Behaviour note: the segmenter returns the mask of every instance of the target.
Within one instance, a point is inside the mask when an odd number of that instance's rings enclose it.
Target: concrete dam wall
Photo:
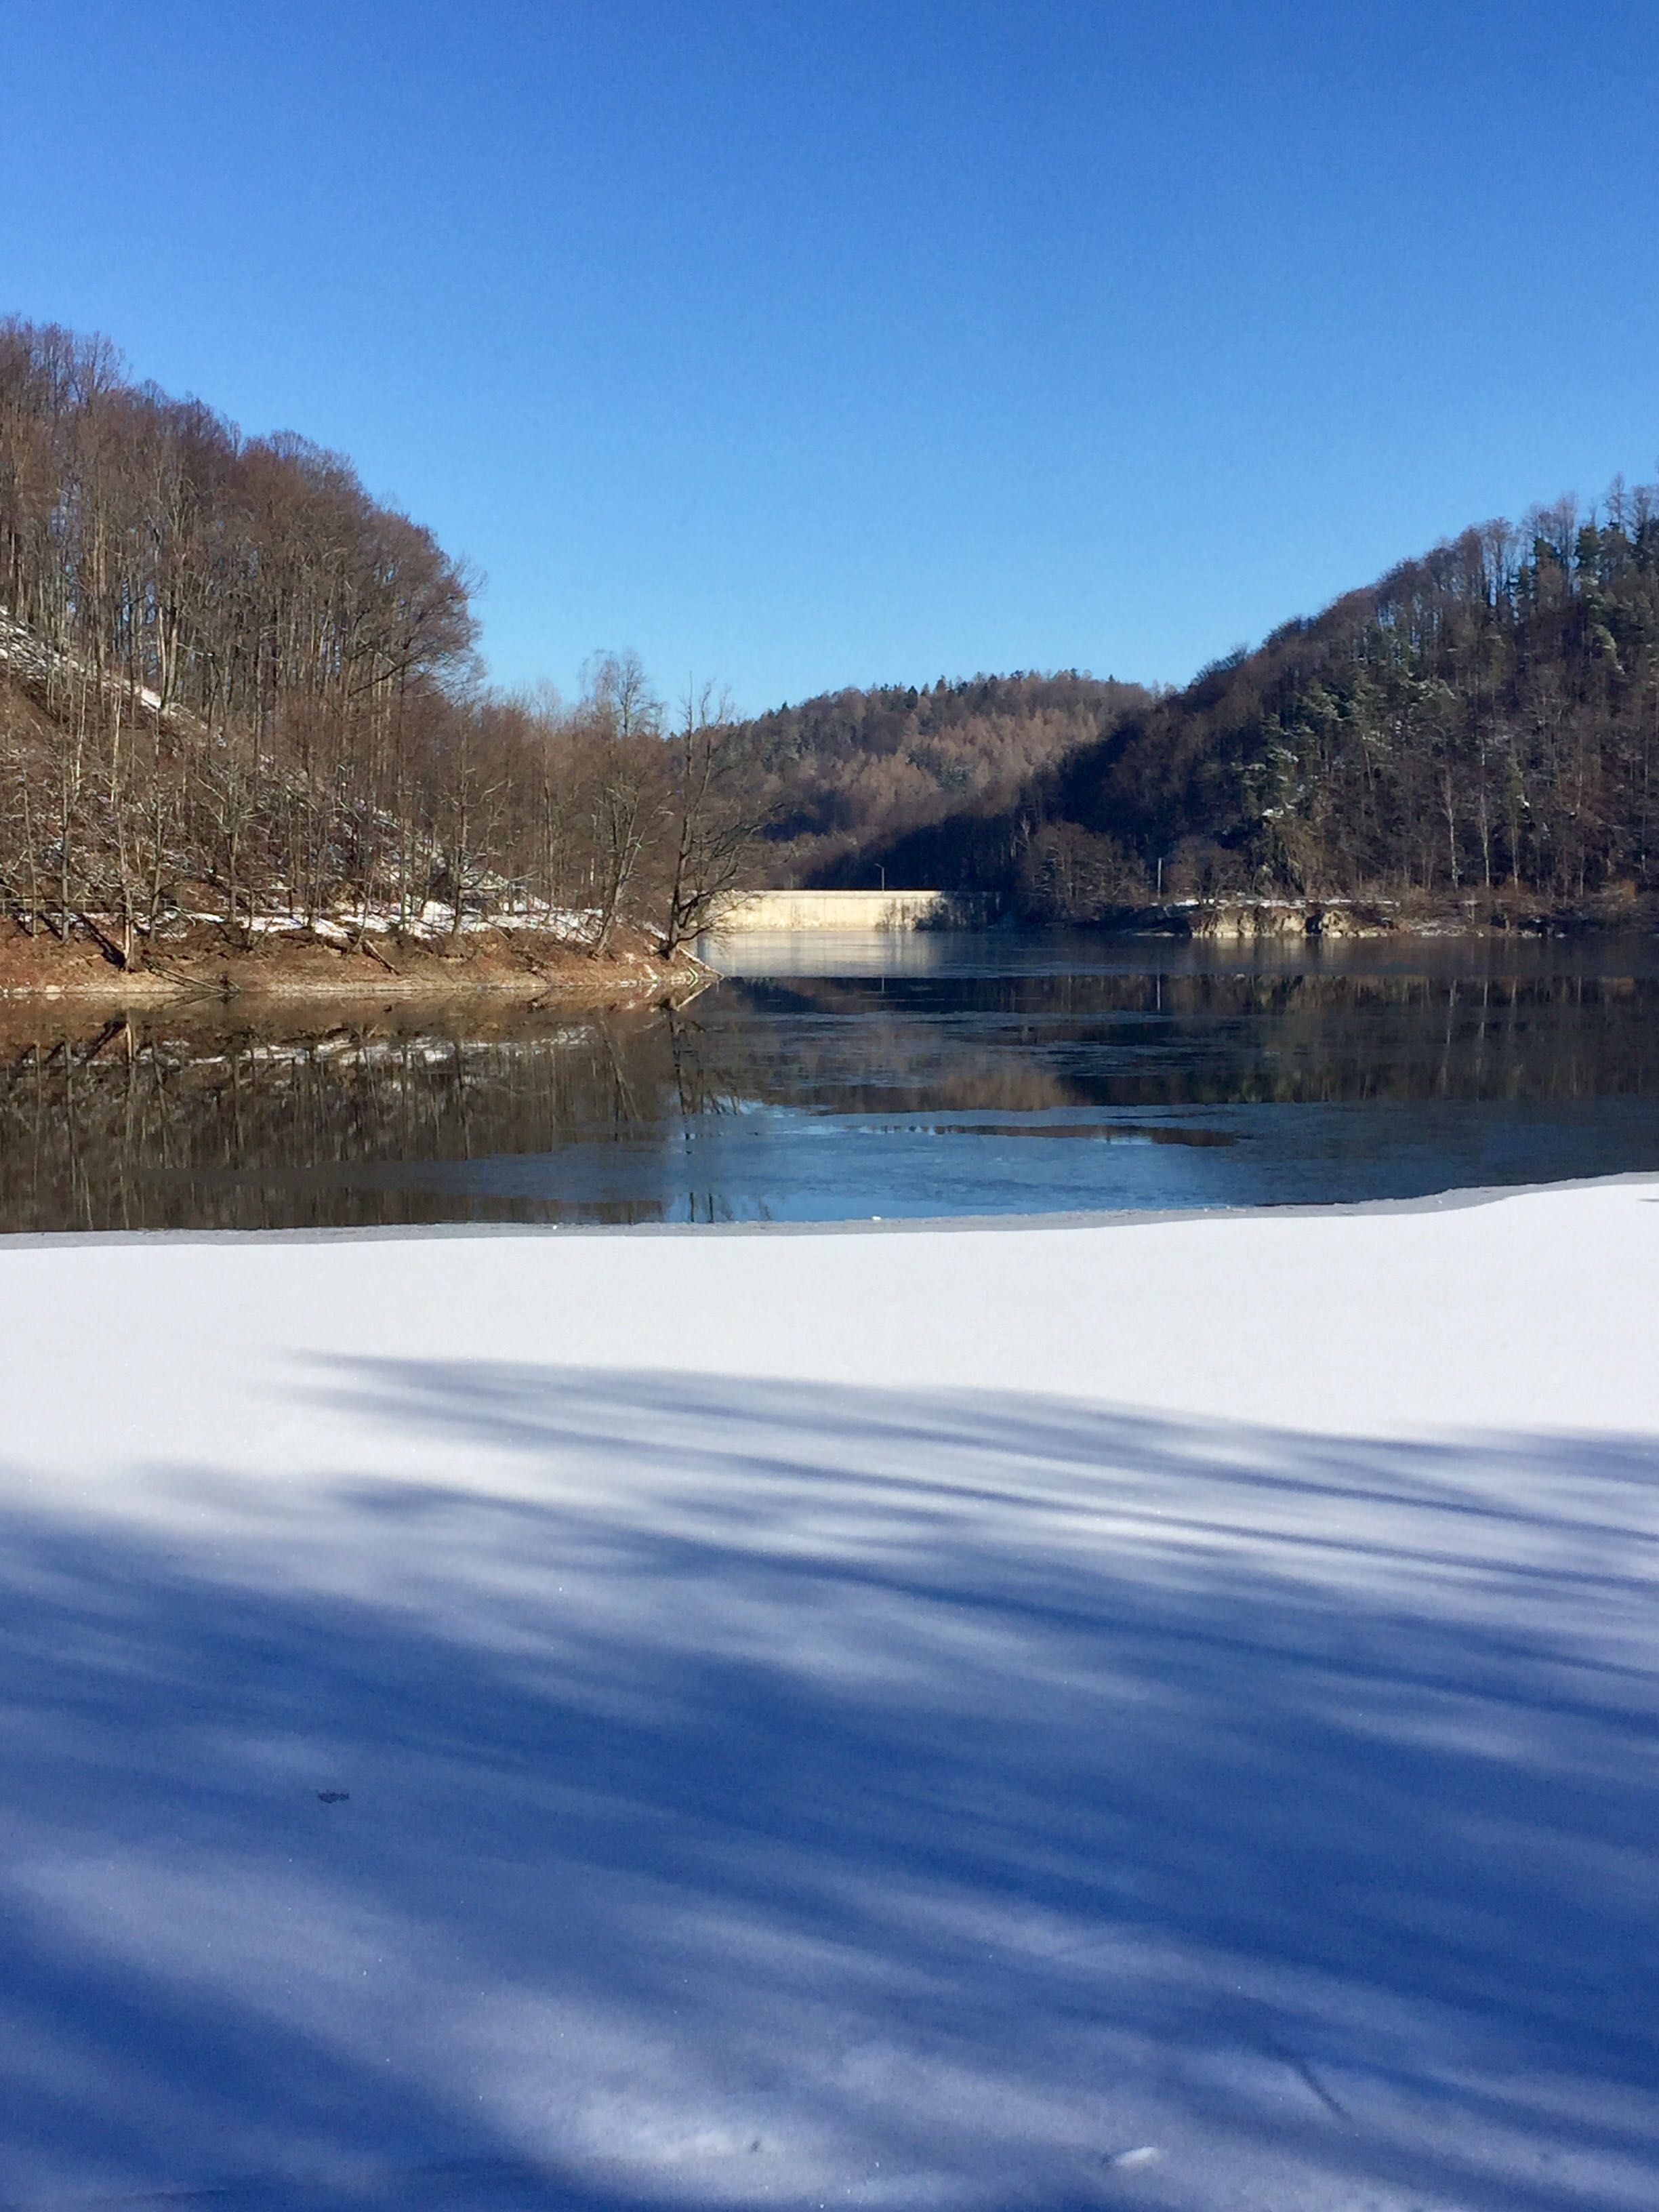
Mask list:
[[[723,909],[714,926],[721,933],[806,931],[908,931],[943,918],[947,902],[942,892],[918,890],[763,890],[738,895]]]

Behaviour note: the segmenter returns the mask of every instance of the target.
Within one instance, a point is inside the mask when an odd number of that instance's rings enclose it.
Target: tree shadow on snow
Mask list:
[[[201,1467],[152,1478],[168,1505],[149,1528],[11,1511],[3,1532],[8,1905],[0,1930],[0,2189],[15,2203],[149,2189],[222,2191],[235,2204],[697,2205],[811,2203],[1491,2208],[1491,2212],[1624,2212],[1659,2200],[1659,2081],[1653,2020],[1659,1495],[1649,1441],[1502,1438],[1420,1445],[1158,1421],[1062,1401],[489,1366],[343,1363],[295,1387],[343,1411],[357,1460],[272,1495]]]

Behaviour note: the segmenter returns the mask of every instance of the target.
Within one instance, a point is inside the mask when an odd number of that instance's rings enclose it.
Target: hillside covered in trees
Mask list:
[[[855,866],[903,874],[1031,920],[1095,921],[1163,896],[1352,897],[1500,918],[1527,909],[1596,906],[1605,913],[1659,889],[1659,489],[1616,485],[1592,512],[1565,501],[1525,520],[1477,528],[1201,673],[1186,690],[1132,704],[1091,739],[1037,769],[1010,805],[963,805],[946,821],[860,853]]]
[[[967,911],[1037,922],[1110,921],[1166,897],[1346,897],[1479,919],[1592,905],[1609,913],[1653,893],[1659,772],[1659,493],[1618,486],[1589,514],[1569,503],[1473,531],[1165,694],[1069,671],[833,694],[739,722],[708,692],[670,714],[631,654],[596,657],[580,700],[492,692],[477,662],[471,577],[416,521],[369,497],[348,462],[292,434],[249,439],[206,406],[131,382],[106,343],[15,320],[0,323],[0,915],[30,939],[93,941],[114,964],[139,968],[168,933],[207,922],[246,946],[273,930],[460,942],[465,932],[538,925],[601,955],[628,939],[672,956],[738,884],[923,884],[955,893]]]
[[[1096,742],[1131,709],[1150,704],[1152,696],[1140,686],[1064,672],[989,676],[924,687],[846,690],[777,709],[743,726],[745,745],[754,752],[765,795],[769,867],[779,882],[859,887],[876,882],[880,854],[890,850],[902,859],[903,840],[948,820],[992,816],[1012,805],[1031,782]]]
[[[0,900],[14,929],[64,940],[91,935],[118,966],[140,966],[159,936],[204,918],[246,939],[275,927],[421,934],[538,918],[603,953],[630,927],[672,955],[739,872],[756,828],[754,778],[708,696],[671,722],[631,655],[599,657],[580,702],[501,697],[482,683],[467,573],[417,523],[369,498],[348,462],[292,435],[247,439],[205,406],[130,382],[106,343],[15,320],[0,324]]]

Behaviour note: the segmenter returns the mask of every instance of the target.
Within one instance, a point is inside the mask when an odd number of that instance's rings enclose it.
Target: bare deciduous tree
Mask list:
[[[706,686],[688,688],[679,722],[669,741],[670,770],[665,803],[668,869],[661,904],[660,945],[669,957],[707,928],[742,885],[768,817],[753,741],[732,717],[729,701]]]

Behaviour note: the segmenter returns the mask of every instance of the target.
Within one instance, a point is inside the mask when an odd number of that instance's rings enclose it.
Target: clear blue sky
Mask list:
[[[589,650],[634,644],[671,691],[691,672],[726,681],[747,708],[842,684],[1058,665],[1168,681],[1465,524],[1659,464],[1659,6],[1644,4],[1099,4],[979,0],[922,4],[332,0],[281,5],[0,0],[0,307],[108,333],[140,374],[209,399],[251,430],[291,427],[353,456],[371,490],[397,501],[485,571],[485,652],[499,679],[571,684]]]

